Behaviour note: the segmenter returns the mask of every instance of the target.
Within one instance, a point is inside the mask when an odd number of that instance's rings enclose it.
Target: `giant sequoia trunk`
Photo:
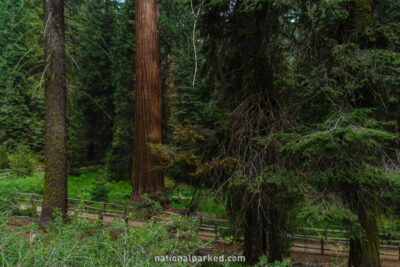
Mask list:
[[[163,174],[151,171],[152,166],[160,165],[160,159],[151,153],[147,143],[153,143],[157,144],[161,143],[161,131],[162,115],[161,109],[162,97],[159,64],[159,49],[157,23],[158,11],[156,0],[136,0],[136,78],[135,113],[135,142],[134,163],[132,200],[138,200],[143,193],[152,194],[161,193],[164,185]]]
[[[45,173],[43,197],[43,203],[40,222],[44,224],[53,219],[53,213],[56,208],[59,208],[65,217],[67,213],[67,173],[66,150],[66,102],[65,68],[64,25],[64,0],[44,0],[44,38],[45,60],[45,165]]]
[[[362,239],[351,239],[350,242],[349,267],[381,267],[379,252],[380,245],[378,228],[376,219],[378,216],[377,199],[376,192],[370,192],[370,194],[363,194],[358,190],[360,195],[353,198],[352,210],[358,215],[361,226],[365,232]]]

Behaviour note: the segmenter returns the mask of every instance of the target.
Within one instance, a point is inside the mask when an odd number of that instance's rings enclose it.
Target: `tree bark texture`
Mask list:
[[[66,149],[66,92],[65,69],[65,47],[64,24],[64,0],[44,0],[44,24],[45,76],[45,173],[43,197],[43,203],[40,221],[44,224],[53,219],[53,213],[56,208],[60,209],[64,217],[67,215],[67,172]]]
[[[164,179],[162,174],[150,170],[154,166],[160,165],[160,158],[151,153],[147,143],[161,144],[162,106],[162,95],[160,75],[159,54],[159,45],[157,24],[158,10],[156,0],[136,0],[135,4],[136,10],[136,78],[135,113],[135,138],[134,169],[132,181],[133,189],[131,199],[138,200],[143,193],[156,194],[161,193],[164,186]]]
[[[358,216],[360,225],[365,232],[362,239],[350,239],[350,249],[348,267],[381,267],[379,251],[380,245],[378,228],[376,218],[378,217],[377,196],[376,192],[370,192],[365,194],[359,193],[363,197],[356,196],[353,200],[353,210]]]

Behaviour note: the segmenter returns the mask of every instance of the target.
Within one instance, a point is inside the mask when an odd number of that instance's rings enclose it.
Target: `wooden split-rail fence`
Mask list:
[[[16,171],[12,169],[2,169],[4,170],[0,170],[0,179],[11,178],[17,177]],[[43,170],[44,169],[40,166],[33,168],[33,171],[38,172],[42,172]],[[24,170],[24,168],[21,168],[21,170]]]
[[[341,244],[346,247],[349,243],[349,238],[327,236],[330,234],[346,233],[346,230],[334,229],[312,228],[303,227],[298,229],[297,234],[287,234],[293,240],[293,244],[292,248],[303,249],[306,254],[317,254],[324,255],[328,253],[348,253],[349,251],[345,249],[337,249],[333,248],[332,244]],[[68,198],[68,208],[69,212],[83,212],[90,214],[97,215],[96,219],[104,220],[104,216],[123,219],[128,224],[133,221],[140,222],[145,222],[149,220],[133,217],[132,213],[136,208],[132,205],[124,205],[120,204],[77,199],[75,198]],[[199,236],[209,240],[218,241],[222,231],[228,229],[229,220],[223,218],[219,218],[210,214],[199,213],[195,216],[198,220],[197,227],[199,231]],[[393,239],[389,233],[378,233],[381,237],[380,245],[381,249],[386,249],[392,253],[380,252],[384,256],[395,257],[400,261],[400,240]],[[32,208],[36,211],[42,205],[43,196],[38,194],[30,193],[22,193],[16,192],[12,193],[14,199]],[[157,220],[168,220],[168,218],[159,216],[152,216]],[[310,235],[305,233],[318,233],[318,235]],[[171,212],[165,212],[165,215],[171,215]],[[314,246],[309,245],[311,242]],[[242,237],[239,241],[243,241]],[[304,245],[300,245],[303,241]]]
[[[143,222],[150,221],[144,219],[135,217],[134,210],[138,208],[132,205],[125,205],[113,203],[92,201],[93,200],[84,200],[73,198],[68,198],[68,212],[83,212],[89,214],[96,215],[96,218],[104,220],[105,216],[122,219],[127,223],[134,221]],[[226,219],[218,218],[210,214],[199,213],[196,216],[199,222],[196,226],[200,232],[200,236],[211,238],[212,237],[217,240],[221,230],[229,228],[218,224],[226,224],[230,221]],[[42,205],[43,195],[32,193],[27,193],[13,192],[12,194],[14,199],[24,204],[28,204],[26,208],[31,208],[37,212],[39,207]],[[153,216],[154,219],[159,220],[166,220],[169,218],[158,216]],[[174,213],[171,212],[164,212],[168,216]]]
[[[14,177],[15,175],[14,171],[9,169],[3,169],[5,170],[0,170],[0,179],[4,179],[10,177]]]

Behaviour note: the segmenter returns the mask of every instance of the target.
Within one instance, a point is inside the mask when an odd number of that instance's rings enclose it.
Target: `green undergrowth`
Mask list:
[[[120,204],[130,204],[129,198],[131,191],[131,186],[129,182],[125,181],[106,181],[101,186],[106,188],[106,198],[101,200],[95,199],[97,182],[105,177],[104,172],[100,169],[95,169],[75,171],[73,175],[68,175],[68,194],[70,198],[93,200],[101,202],[103,201]],[[195,206],[194,210],[200,212],[220,217],[226,217],[225,204],[221,197],[216,197],[212,193],[193,188],[183,184],[176,184],[171,179],[166,178],[165,182],[166,186],[165,194],[170,200],[171,206],[177,209],[187,211]],[[304,222],[299,227],[330,229],[337,229],[346,230],[346,225],[352,224],[349,220],[351,216],[347,215],[340,207],[332,206],[323,210],[311,206],[304,202],[298,214],[298,220]],[[34,193],[39,194],[43,194],[43,173],[36,172],[30,176],[15,178],[11,177],[4,179],[0,179],[0,195],[4,196],[12,192]],[[391,238],[400,239],[400,224],[396,218],[382,216],[380,223],[380,232],[389,233]],[[144,210],[148,210],[147,214],[137,214],[138,216],[151,217],[158,209],[157,207],[151,212],[153,205],[150,201]],[[320,236],[324,236],[324,231],[303,231],[299,229],[294,233]],[[328,237],[348,237],[348,233],[328,233]],[[226,223],[218,223],[204,219],[202,224],[216,224],[220,226],[227,226]],[[197,196],[207,196],[207,198],[201,198],[195,202],[191,198],[195,192]],[[99,204],[92,204],[90,205],[99,209],[103,206]],[[118,207],[107,206],[108,210],[117,209],[121,209]],[[174,199],[171,197],[181,197],[181,199]]]
[[[220,216],[226,216],[225,201],[219,198],[215,198],[215,195],[204,190],[197,190],[191,187],[185,185],[181,185],[173,186],[173,181],[169,180],[170,185],[166,190],[166,195],[169,197],[175,196],[176,197],[180,197],[183,199],[170,199],[172,206],[178,209],[185,210],[190,209],[192,205],[197,206],[195,210],[200,212],[219,215]],[[192,197],[194,194],[199,197],[200,200],[192,201]]]
[[[178,263],[156,262],[154,256],[168,255],[173,256],[195,254],[199,249],[210,245],[200,240],[196,228],[192,226],[191,219],[172,215],[169,222],[157,222],[152,220],[143,227],[127,227],[123,222],[109,227],[103,226],[100,221],[94,221],[73,217],[67,225],[58,217],[56,221],[45,233],[34,223],[29,225],[10,229],[6,228],[9,217],[0,214],[0,234],[1,260],[2,266],[192,266],[192,263],[185,262]]]
[[[19,177],[18,178],[12,177],[0,180],[0,194],[15,192],[43,194],[43,173],[35,173],[31,176]],[[90,171],[88,172],[84,172],[78,176],[68,176],[68,194],[70,198],[79,198],[87,197],[87,199],[91,199],[92,195],[91,193],[97,180],[102,177],[100,173]],[[108,195],[108,202],[119,202],[122,200],[128,200],[131,192],[131,186],[129,183],[121,181],[112,181],[105,184],[111,189]]]
[[[131,184],[127,181],[106,181],[99,185],[98,180],[106,180],[103,169],[89,169],[87,170],[74,171],[73,175],[68,175],[68,194],[69,198],[83,199],[120,204],[128,204],[131,192]],[[44,174],[41,172],[36,172],[30,176],[20,177],[11,177],[0,180],[0,195],[8,194],[12,192],[30,193],[43,194],[43,178]],[[201,200],[197,204],[199,208],[196,210],[206,213],[214,214],[221,216],[225,216],[225,205],[223,201],[219,200],[214,200],[213,196],[209,194],[210,198]],[[169,197],[175,196],[190,197],[193,195],[194,189],[185,185],[175,185],[172,180],[166,178],[166,196]],[[191,199],[170,199],[172,207],[183,210],[188,209],[192,203]],[[98,198],[99,190],[102,190],[106,195]],[[94,207],[101,207],[101,205],[93,204]],[[116,209],[112,207],[107,207],[107,209]],[[201,195],[206,195],[202,191]]]

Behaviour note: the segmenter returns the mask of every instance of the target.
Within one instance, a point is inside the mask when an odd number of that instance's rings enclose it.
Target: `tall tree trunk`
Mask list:
[[[381,267],[379,250],[380,246],[377,219],[379,215],[378,206],[378,200],[376,188],[370,188],[361,186],[357,186],[353,193],[348,195],[352,197],[352,198],[349,202],[354,213],[358,215],[359,222],[364,232],[362,239],[350,239],[350,249],[348,267]],[[350,14],[347,24],[348,33],[359,31],[362,27],[371,22],[373,14],[372,6],[373,2],[372,0],[353,0],[348,3],[349,5],[348,10]],[[375,105],[375,101],[372,94],[369,89],[365,87],[360,91],[364,97],[358,103],[359,107],[370,107]]]
[[[361,239],[350,239],[350,249],[348,267],[381,267],[379,251],[380,245],[378,228],[376,219],[378,215],[377,198],[377,192],[361,193],[362,189],[358,189],[360,196],[354,196],[352,210],[358,215],[361,226],[364,231],[363,238]]]
[[[263,211],[259,201],[259,195],[248,195],[247,198],[248,198],[247,205],[245,213],[244,238],[244,255],[246,258],[246,262],[251,263],[256,263],[262,255],[266,255],[266,228],[265,230],[266,221],[264,211]]]
[[[66,94],[65,71],[65,47],[64,24],[64,0],[44,0],[44,38],[45,60],[45,165],[45,173],[43,199],[43,203],[40,221],[44,224],[53,219],[53,213],[56,208],[60,209],[64,217],[67,215],[67,173],[66,150]]]
[[[271,206],[268,211],[267,230],[267,254],[268,262],[282,261],[284,255],[287,254],[287,247],[285,234],[282,230],[288,222],[283,222],[281,219],[281,215],[282,211],[279,210],[275,207]]]
[[[160,159],[151,153],[147,143],[153,143],[157,144],[161,143],[162,104],[162,96],[160,75],[159,54],[159,46],[157,25],[158,9],[156,0],[136,0],[136,78],[135,113],[135,137],[134,170],[132,179],[133,186],[131,200],[138,200],[143,193],[154,194],[161,193],[164,186],[164,179],[162,174],[157,172],[151,171],[152,167],[160,164]]]

